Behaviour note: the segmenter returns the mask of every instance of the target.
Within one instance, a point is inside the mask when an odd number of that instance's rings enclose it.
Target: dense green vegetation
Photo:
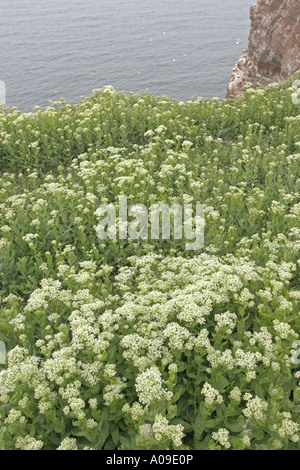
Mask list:
[[[16,109],[0,108],[0,340],[5,342],[8,353],[6,364],[0,365],[0,449],[299,449],[300,412],[299,365],[292,355],[300,330],[299,304],[300,296],[299,256],[300,242],[300,108],[291,101],[293,79],[260,92],[249,88],[243,98],[220,101],[199,99],[185,103],[146,94],[126,95],[107,87],[76,105],[61,101],[44,110],[36,108],[32,114],[22,114]],[[205,247],[197,252],[186,251],[185,240],[101,240],[96,236],[97,208],[104,203],[118,204],[118,195],[126,195],[132,203],[205,204]]]

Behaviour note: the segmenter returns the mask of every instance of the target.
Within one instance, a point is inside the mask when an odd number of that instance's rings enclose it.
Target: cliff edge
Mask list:
[[[232,77],[228,86],[227,93],[227,97],[232,96],[237,96],[243,94],[246,82],[251,82],[255,88],[263,88],[271,83],[287,79],[300,69],[300,0],[259,0],[251,8],[250,12],[251,22],[251,26],[248,49],[244,51],[233,70]]]

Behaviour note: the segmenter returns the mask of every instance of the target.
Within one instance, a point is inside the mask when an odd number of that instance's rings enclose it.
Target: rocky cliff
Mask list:
[[[233,70],[232,77],[227,89],[227,97],[239,95],[243,93],[246,82],[251,82],[255,88],[263,88],[273,82],[277,82],[288,78],[300,69],[300,0],[259,0],[251,8],[250,14],[251,18],[251,28],[248,49],[244,51]]]

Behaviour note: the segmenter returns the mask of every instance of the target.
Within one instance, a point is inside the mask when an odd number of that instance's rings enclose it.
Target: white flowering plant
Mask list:
[[[293,346],[299,340],[300,326],[299,306],[300,192],[300,110],[291,101],[291,80],[260,91],[249,88],[242,99],[218,101],[198,99],[183,103],[146,93],[126,95],[106,86],[77,105],[61,101],[44,110],[36,108],[33,113],[23,114],[15,109],[0,108],[0,339],[6,346],[7,362],[0,365],[0,450],[164,450],[296,450],[300,448],[300,371],[292,356]],[[165,203],[170,204],[205,203],[205,245],[200,251],[185,251],[185,240],[101,240],[96,236],[97,210],[100,204],[115,204],[123,194],[134,204]]]

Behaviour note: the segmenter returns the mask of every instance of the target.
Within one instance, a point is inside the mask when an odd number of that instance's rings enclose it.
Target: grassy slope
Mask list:
[[[47,346],[51,336],[63,331],[72,346],[75,334],[68,318],[76,304],[76,293],[85,287],[95,300],[100,299],[113,317],[118,308],[128,301],[126,287],[115,280],[120,268],[133,265],[133,271],[124,274],[132,296],[129,308],[155,302],[159,311],[179,294],[175,288],[180,286],[181,302],[196,304],[186,291],[186,280],[191,275],[191,285],[205,286],[214,306],[210,314],[209,330],[214,339],[214,349],[224,352],[229,345],[242,338],[244,351],[252,351],[244,336],[245,329],[252,333],[266,326],[275,336],[273,320],[284,321],[299,333],[299,308],[296,294],[300,286],[298,257],[299,243],[299,199],[300,107],[292,104],[292,80],[263,91],[248,90],[244,98],[224,101],[210,100],[183,103],[150,95],[125,95],[108,89],[98,91],[78,105],[61,102],[44,111],[36,109],[34,114],[21,114],[16,109],[0,111],[0,186],[1,274],[0,339],[5,340],[9,349],[22,345],[32,359],[36,355],[43,358],[38,374],[43,374],[45,363],[63,345]],[[200,202],[206,205],[206,225],[205,246],[200,255],[209,259],[196,258],[199,254],[185,251],[183,242],[99,241],[95,234],[95,211],[101,202],[116,202],[120,194],[127,194],[134,203],[165,202],[169,203]],[[245,448],[241,436],[242,425],[234,426],[244,416],[240,408],[233,412],[228,403],[211,410],[209,419],[199,385],[211,380],[207,361],[200,378],[187,349],[182,345],[181,355],[169,346],[165,351],[180,368],[173,411],[161,404],[151,411],[144,423],[152,423],[157,413],[165,414],[175,424],[185,425],[186,448],[215,448],[212,432],[225,427],[233,433],[231,444],[234,448]],[[25,447],[24,443],[17,443],[16,435],[35,435],[48,448],[56,448],[65,436],[78,437],[78,446],[91,445],[95,448],[141,447],[164,448],[172,446],[172,440],[141,442],[135,423],[124,417],[120,411],[124,403],[109,407],[114,424],[103,434],[100,416],[95,441],[90,436],[83,419],[79,431],[61,411],[67,401],[59,395],[57,382],[48,378],[49,390],[56,395],[55,412],[40,412],[34,400],[26,413],[27,421],[20,431],[14,430],[14,424],[1,426],[0,443],[2,448]],[[281,379],[275,370],[262,386],[268,367],[261,365],[259,379],[236,381],[236,375],[221,370],[214,387],[229,396],[235,382],[243,392],[251,392],[270,403],[267,425],[253,425],[253,448],[277,447],[280,439],[269,427],[278,421],[278,408],[296,414],[299,406],[295,400],[297,384],[291,370],[283,372],[284,355],[289,355],[294,338],[291,334],[286,342],[281,341],[277,360],[282,364]],[[120,343],[126,334],[126,329],[113,337],[105,363],[115,363],[120,374],[124,373],[129,383],[124,400],[132,405],[136,399],[134,381],[143,368],[139,368],[137,359],[124,358]],[[28,301],[43,279],[59,279],[72,297],[71,306],[62,306],[56,289],[48,306]],[[221,314],[228,309],[237,316],[239,327],[231,340],[218,336],[213,314]],[[3,420],[10,408],[19,409],[18,402],[24,395],[33,397],[30,384],[22,385],[15,379],[13,390],[2,410]],[[242,301],[235,297],[226,269],[241,277],[242,287],[249,289],[255,300]],[[174,311],[153,337],[160,336],[167,324],[176,322],[196,337],[203,328],[188,319],[179,321]],[[80,395],[85,400],[96,396],[102,401],[102,388],[91,388],[85,378]],[[166,357],[150,361],[149,350],[143,359],[148,365],[156,365],[167,382]],[[241,257],[246,258],[244,269],[263,277],[258,283],[247,280],[238,268]],[[268,393],[277,385],[283,396],[278,407]],[[61,317],[61,325],[49,327],[49,314],[57,312]],[[219,285],[208,281],[224,269],[224,283]],[[205,274],[194,275],[199,262],[211,266]],[[218,305],[216,297],[218,290],[232,292]],[[285,448],[296,448],[287,435],[280,444]],[[167,257],[166,266],[159,260],[152,263],[152,254]],[[137,316],[129,329],[137,322],[141,326],[147,315],[147,308],[141,319]],[[46,438],[49,421],[56,419],[57,424]],[[269,289],[274,300],[268,303],[267,294],[256,294]],[[139,273],[139,264],[145,263],[146,277]],[[77,360],[93,362],[81,352]],[[170,284],[157,283],[156,277],[170,280]],[[47,287],[37,292],[37,297],[44,298]],[[65,377],[66,384],[74,381],[79,371],[72,377]],[[243,375],[242,367],[235,364],[236,374]],[[17,367],[13,358],[8,370]],[[179,277],[174,285],[174,268]],[[122,317],[118,317],[117,323],[124,326]],[[38,338],[47,343],[37,346]]]

